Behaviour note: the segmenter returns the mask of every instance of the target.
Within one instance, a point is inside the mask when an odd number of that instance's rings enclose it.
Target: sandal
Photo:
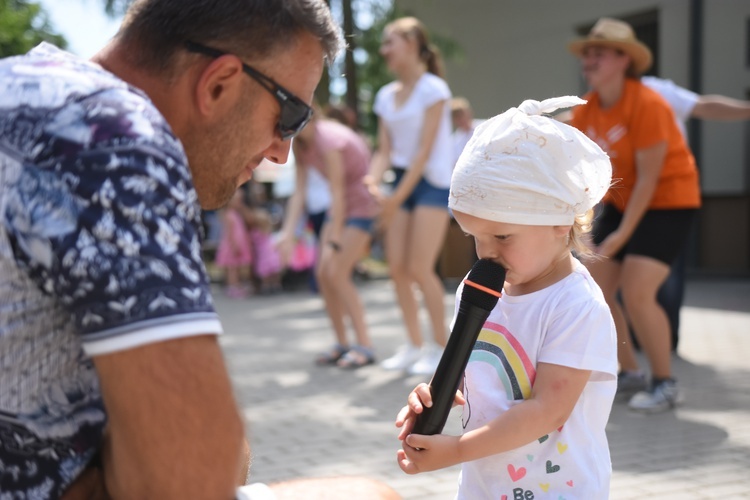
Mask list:
[[[338,367],[346,369],[356,369],[375,363],[374,351],[370,348],[359,345],[355,345],[345,354],[336,363]]]
[[[350,349],[346,346],[339,344],[335,344],[331,351],[322,353],[317,356],[315,360],[315,365],[334,365],[348,353]]]

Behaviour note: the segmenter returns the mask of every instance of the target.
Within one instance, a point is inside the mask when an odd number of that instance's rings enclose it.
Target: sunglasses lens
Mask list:
[[[279,124],[280,133],[283,139],[291,138],[297,135],[311,119],[313,112],[311,108],[303,103],[294,101],[289,99],[283,102]]]

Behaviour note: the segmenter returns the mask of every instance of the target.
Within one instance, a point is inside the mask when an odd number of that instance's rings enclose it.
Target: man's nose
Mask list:
[[[264,152],[263,155],[266,159],[275,163],[282,164],[287,162],[292,140],[282,140],[281,137],[277,134],[272,143]]]

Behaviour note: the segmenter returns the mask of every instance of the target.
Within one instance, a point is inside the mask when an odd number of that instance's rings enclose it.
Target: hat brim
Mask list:
[[[633,63],[633,68],[638,75],[642,74],[648,70],[652,64],[652,54],[650,49],[644,44],[640,42],[618,41],[609,40],[594,38],[585,38],[570,42],[567,49],[574,55],[581,58],[585,48],[592,45],[609,47],[617,49],[629,55]]]

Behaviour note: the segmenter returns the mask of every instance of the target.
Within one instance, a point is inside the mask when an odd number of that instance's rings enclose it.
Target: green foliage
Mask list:
[[[123,16],[129,6],[134,0],[104,0],[104,9],[106,14],[113,18]]]
[[[361,105],[362,127],[368,135],[374,136],[377,128],[377,120],[372,110],[375,95],[378,89],[393,79],[393,77],[388,70],[383,59],[379,54],[380,43],[383,30],[387,24],[401,15],[400,10],[395,6],[374,3],[370,5],[374,21],[371,27],[365,30],[356,30],[353,36],[357,38],[357,47],[364,51],[367,55],[366,59],[358,65],[359,79],[358,78],[359,87],[357,91],[359,101]]]
[[[37,2],[22,0],[0,0],[0,57],[22,54],[27,52],[42,41],[47,41],[65,49],[67,43],[63,36],[53,32],[46,13]]]

